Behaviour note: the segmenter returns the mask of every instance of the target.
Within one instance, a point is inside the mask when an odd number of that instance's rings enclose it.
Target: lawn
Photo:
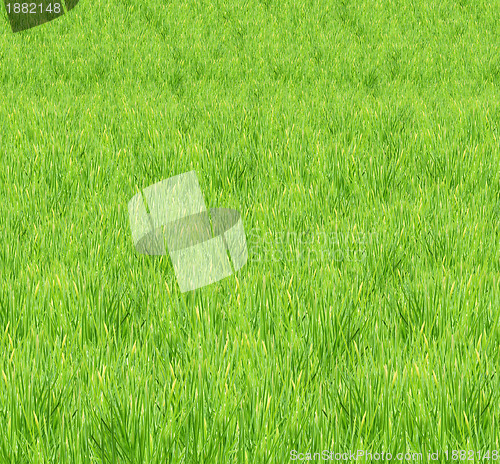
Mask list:
[[[167,0],[82,0],[72,11],[46,24],[13,34],[1,6],[0,44],[0,463],[287,463],[310,459],[334,462],[335,453],[390,453],[396,463],[398,453],[421,453],[420,462],[429,462],[431,452],[442,462],[457,460],[456,450],[467,450],[467,459],[488,463],[500,456],[500,0],[398,0]],[[234,208],[242,213],[250,259],[239,272],[212,285],[181,294],[169,258],[137,254],[131,237],[127,203],[136,193],[156,182],[195,169],[208,207]]]

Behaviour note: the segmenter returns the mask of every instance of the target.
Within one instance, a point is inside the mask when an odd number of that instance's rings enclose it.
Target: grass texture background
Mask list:
[[[0,463],[289,463],[292,449],[303,452],[363,450],[378,452],[423,452],[463,449],[484,452],[500,448],[499,364],[500,360],[500,1],[307,0],[85,1],[56,21],[13,35],[3,12],[0,33]],[[138,191],[158,180],[196,169],[208,206],[234,208],[242,212],[250,254],[249,263],[234,276],[194,292],[180,294],[169,258],[136,255],[130,235],[126,202]]]

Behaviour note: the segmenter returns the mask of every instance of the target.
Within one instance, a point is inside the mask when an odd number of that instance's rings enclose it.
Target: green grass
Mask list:
[[[430,452],[465,449],[483,452],[499,449],[500,408],[500,1],[488,1],[303,1],[82,1],[74,10],[53,22],[13,35],[6,20],[0,22],[0,463],[289,463],[292,450],[307,452],[363,450],[378,452]],[[195,169],[208,206],[239,209],[248,235],[249,261],[235,276],[187,294],[180,293],[169,258],[136,255],[130,235],[127,203],[133,195],[154,182]]]

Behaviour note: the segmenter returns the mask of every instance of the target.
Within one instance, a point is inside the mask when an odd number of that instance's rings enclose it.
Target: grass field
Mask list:
[[[399,453],[439,453],[439,462],[450,462],[453,450],[468,450],[492,459],[500,448],[500,1],[296,0],[81,1],[74,10],[50,23],[13,35],[4,8],[0,28],[0,463],[283,463],[307,457],[304,453],[364,451]],[[180,293],[169,258],[137,255],[130,234],[127,203],[138,191],[158,181],[195,169],[209,207],[231,207],[243,213],[250,260],[236,275],[193,292]]]

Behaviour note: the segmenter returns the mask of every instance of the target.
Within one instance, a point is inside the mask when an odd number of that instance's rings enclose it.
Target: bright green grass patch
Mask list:
[[[0,24],[0,363],[0,463],[289,462],[292,450],[307,452],[363,450],[375,452],[429,452],[462,449],[481,451],[499,449],[500,240],[500,2],[306,1],[88,2],[84,0],[70,13],[50,23],[13,35],[6,20]],[[127,202],[136,192],[158,180],[196,169],[208,207],[232,207],[242,212],[251,259],[237,275],[191,293],[180,294],[169,259],[136,255],[130,235]]]

